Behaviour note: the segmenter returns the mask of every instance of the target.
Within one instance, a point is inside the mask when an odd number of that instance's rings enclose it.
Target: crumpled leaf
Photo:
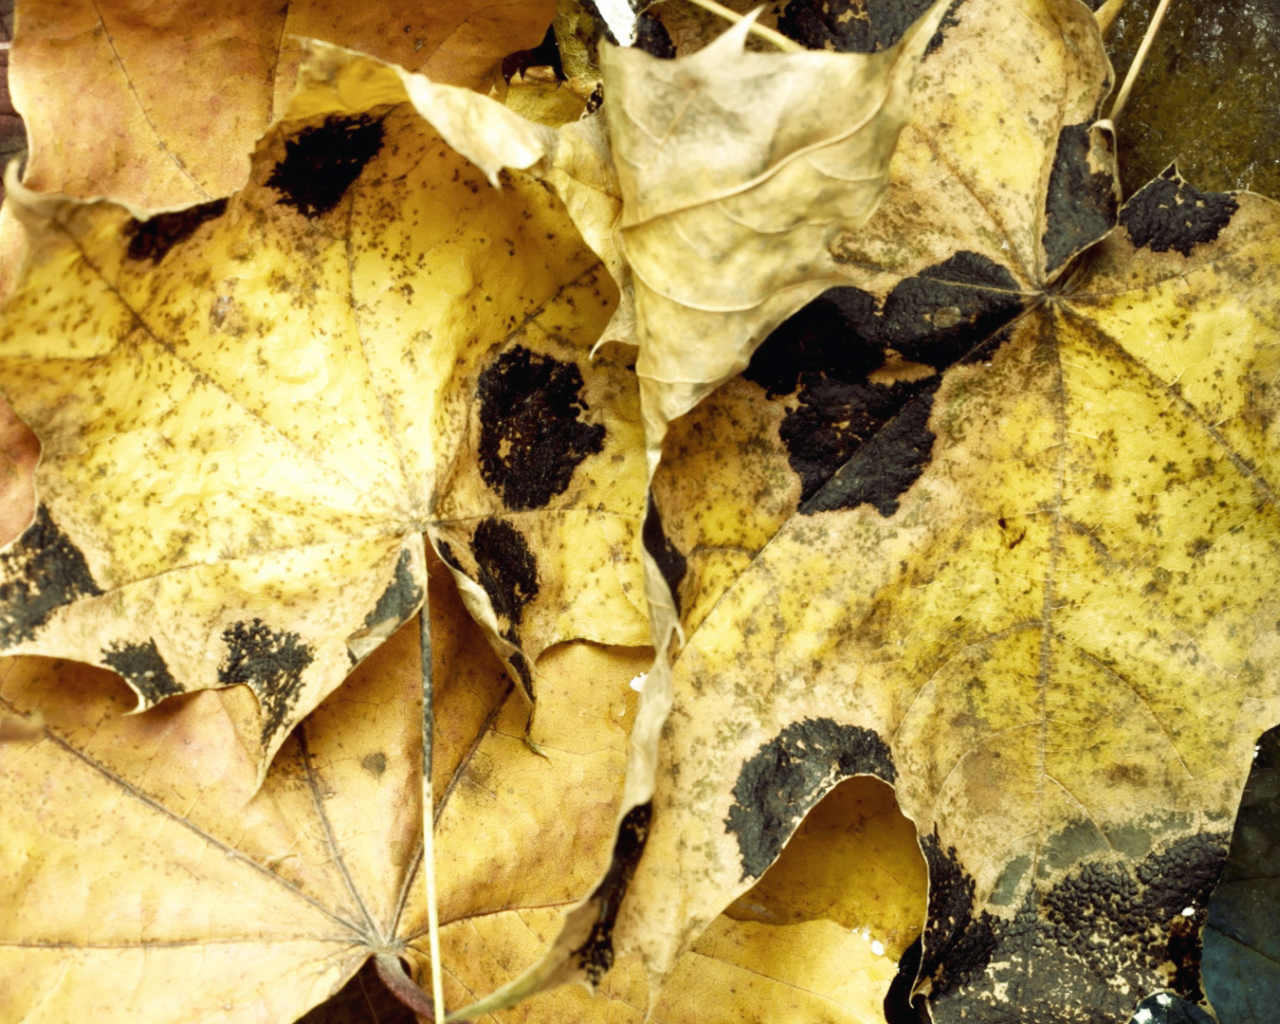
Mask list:
[[[1111,79],[1094,22],[1082,4],[1045,2],[953,7],[938,47],[922,61],[912,125],[903,133],[889,193],[871,223],[833,245],[849,283],[805,309],[761,346],[747,370],[669,428],[653,483],[644,539],[683,625],[647,836],[611,934],[617,954],[639,953],[658,982],[721,909],[767,870],[811,806],[842,778],[869,773],[893,784],[930,863],[930,897],[918,988],[936,1021],[1126,1019],[1146,993],[1167,988],[1199,1001],[1199,937],[1257,732],[1280,718],[1274,567],[1279,544],[1274,379],[1279,306],[1269,269],[1280,256],[1280,210],[1259,196],[1203,193],[1170,172],[1133,197],[1118,216],[1108,128],[1091,123]]]
[[[131,716],[132,693],[109,674],[72,662],[6,658],[0,678],[0,710],[27,722],[38,716],[36,742],[1,743],[0,884],[5,911],[0,917],[0,1019],[32,1022],[220,1020],[269,1024],[292,1021],[339,989],[371,954],[412,955],[426,946],[427,917],[422,902],[421,719],[418,629],[413,623],[385,644],[293,732],[258,788],[254,698],[243,688],[201,692]],[[541,756],[523,743],[528,707],[459,599],[446,568],[433,560],[429,583],[436,690],[433,776],[437,780],[438,880],[448,935],[503,915],[533,914],[554,921],[558,908],[572,903],[608,858],[634,701],[626,679],[649,660],[650,651],[574,643],[555,647],[537,664],[547,710],[530,729]]]
[[[290,731],[363,658],[415,612],[424,595],[424,530],[457,577],[465,597],[527,693],[540,651],[570,637],[630,646],[649,642],[637,554],[642,460],[634,377],[621,362],[587,357],[614,306],[613,283],[544,184],[513,171],[497,191],[413,109],[409,93],[428,97],[441,121],[465,116],[470,104],[512,116],[491,100],[317,44],[315,62],[285,121],[259,144],[251,184],[232,198],[150,217],[125,205],[37,196],[14,184],[33,241],[27,273],[7,304],[0,336],[0,384],[44,444],[35,484],[41,504],[31,528],[7,552],[0,631],[7,651],[56,654],[111,668],[125,676],[145,708],[179,692],[244,683],[253,688],[260,706],[259,746],[262,769]]]
[[[760,54],[742,51],[751,18],[740,22],[702,50],[669,62],[632,48],[611,48],[602,60],[607,116],[624,207],[619,227],[635,297],[641,382],[649,444],[658,444],[663,424],[689,410],[718,384],[739,371],[768,331],[836,280],[837,266],[827,253],[827,243],[840,232],[862,226],[882,196],[896,137],[907,117],[913,72],[946,7],[938,2],[892,48],[862,57],[816,52]]]

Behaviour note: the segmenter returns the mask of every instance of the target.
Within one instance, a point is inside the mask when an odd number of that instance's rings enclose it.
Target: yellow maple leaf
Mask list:
[[[599,259],[583,242],[559,200],[534,178],[512,171],[497,190],[414,109],[411,92],[458,141],[455,121],[477,103],[499,119],[520,120],[491,100],[328,47],[320,47],[287,119],[259,144],[250,185],[226,200],[150,216],[118,203],[39,196],[10,181],[32,239],[25,274],[5,308],[0,350],[4,388],[43,443],[35,524],[7,553],[3,634],[7,650],[72,657],[120,671],[138,692],[140,709],[179,692],[242,683],[253,687],[260,704],[262,769],[290,731],[365,656],[416,610],[424,594],[424,531],[457,575],[465,596],[528,693],[532,663],[546,646],[573,637],[630,645],[649,639],[636,552],[643,471],[634,378],[617,359],[587,360],[617,294]],[[535,143],[552,130],[523,121]]]
[[[1276,306],[1268,271],[1280,257],[1280,210],[1257,195],[1204,193],[1168,171],[1117,211],[1109,126],[1093,122],[1111,79],[1096,24],[1082,5],[1047,1],[959,7],[919,73],[920,92],[877,218],[832,246],[849,282],[806,309],[758,349],[748,370],[669,427],[654,481],[645,544],[679,614],[685,640],[671,669],[674,707],[664,732],[648,837],[612,932],[618,954],[639,953],[659,981],[722,908],[763,874],[813,803],[841,778],[869,773],[892,783],[930,861],[930,896],[919,983],[935,1019],[1123,1019],[1146,993],[1165,988],[1200,1001],[1199,937],[1257,735],[1280,716],[1273,567],[1280,549],[1275,422]]]

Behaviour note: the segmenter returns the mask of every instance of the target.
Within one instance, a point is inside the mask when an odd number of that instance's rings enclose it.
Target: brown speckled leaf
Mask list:
[[[930,903],[918,989],[936,1021],[1124,1021],[1145,995],[1165,987],[1199,1001],[1199,936],[1257,734],[1280,717],[1275,562],[1280,553],[1275,377],[1280,308],[1272,269],[1280,255],[1280,211],[1261,197],[1200,192],[1171,172],[1135,195],[1117,216],[1108,132],[1090,123],[1111,79],[1094,22],[1082,4],[1050,1],[954,6],[919,72],[915,112],[895,157],[889,194],[871,223],[832,246],[848,283],[807,307],[763,343],[745,372],[668,428],[644,539],[682,624],[647,836],[611,933],[614,951],[641,954],[656,981],[664,978],[726,904],[758,880],[814,803],[843,777],[871,774],[893,784],[930,863]]]
[[[587,358],[616,301],[613,283],[552,192],[527,174],[503,174],[500,189],[448,145],[410,102],[407,88],[434,98],[444,113],[471,105],[513,117],[498,104],[465,90],[439,86],[374,60],[317,45],[315,62],[285,121],[260,142],[250,185],[229,199],[151,216],[122,205],[16,193],[33,240],[25,277],[6,305],[0,343],[0,384],[43,443],[35,523],[4,554],[0,638],[7,650],[77,658],[124,674],[146,708],[170,695],[237,683],[252,686],[261,704],[260,752],[262,769],[295,724],[419,606],[423,595],[424,531],[457,575],[465,597],[527,693],[535,689],[531,665],[546,647],[569,638],[639,645],[649,640],[638,558],[643,471],[634,376],[616,360]]]

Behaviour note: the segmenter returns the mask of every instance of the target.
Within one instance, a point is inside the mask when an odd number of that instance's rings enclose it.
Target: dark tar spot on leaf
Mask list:
[[[671,592],[677,615],[681,609],[679,587],[687,572],[687,559],[670,541],[665,534],[660,513],[650,492],[648,499],[647,511],[642,530],[642,539],[646,550],[656,563]]]
[[[939,50],[945,41],[947,30],[958,26],[961,22],[958,12],[960,8],[967,0],[952,0],[940,22],[939,27],[925,49],[924,57],[926,58]]]
[[[153,639],[149,638],[145,643],[115,643],[110,649],[103,651],[102,658],[104,663],[127,680],[133,688],[139,692],[148,706],[156,704],[166,697],[186,692],[173,677]]]
[[[676,48],[666,28],[660,20],[646,13],[640,13],[636,23],[636,38],[633,46],[659,59],[673,59],[676,55]]]
[[[580,969],[584,970],[592,986],[597,985],[612,965],[614,957],[612,933],[622,900],[631,881],[648,837],[652,810],[650,801],[634,807],[625,814],[620,822],[611,861],[603,879],[588,899],[598,905],[597,917],[585,942],[571,954]]]
[[[583,378],[577,365],[534,353],[523,346],[515,346],[482,372],[478,384],[481,432],[478,446],[481,476],[512,511],[545,507],[555,496],[566,490],[579,463],[603,449],[605,426],[580,420],[587,407],[581,398]]]
[[[1226,851],[1228,835],[1208,833],[1178,839],[1129,866],[1115,860],[1110,852],[1087,856],[1046,892],[1030,887],[1012,919],[972,915],[972,882],[955,861],[954,850],[942,857],[936,841],[923,843],[930,868],[929,922],[925,934],[925,974],[933,978],[933,999],[957,998],[965,1008],[966,1019],[983,1024],[1014,1019],[1032,1024],[1057,1024],[1064,1021],[1128,1020],[1137,994],[1168,988],[1190,1004],[1200,1001],[1200,932]],[[935,878],[941,879],[938,902],[934,900]]]
[[[960,865],[953,846],[943,851],[935,829],[935,833],[921,837],[921,846],[928,868],[928,907],[925,931],[922,936],[921,977],[934,977],[934,994],[946,994],[980,976],[989,962],[996,945],[993,929],[994,919],[986,910],[977,918],[973,917],[975,884]]]
[[[0,557],[0,577],[5,580],[0,586],[0,644],[11,646],[34,638],[36,630],[46,622],[57,608],[85,597],[101,596],[104,592],[93,579],[83,554],[53,521],[46,507],[42,505],[37,507],[32,524]]]
[[[1188,257],[1195,245],[1214,241],[1239,207],[1231,193],[1203,192],[1183,180],[1172,165],[1157,178],[1137,192],[1124,206],[1119,218],[1136,247],[1150,249],[1155,252],[1177,251]]]
[[[806,488],[815,483],[810,498],[802,496],[801,513],[808,515],[871,504],[884,518],[897,513],[900,497],[915,483],[929,463],[935,436],[927,427],[939,378],[935,377],[913,384],[897,383],[881,390],[881,395],[854,394],[856,386],[836,386],[834,408],[820,409],[826,423],[807,438],[805,409],[818,409],[823,395],[816,389],[808,396],[813,404],[805,405],[781,425],[783,440],[788,442],[792,466],[800,473]],[[887,404],[900,400],[903,392],[913,393],[913,398],[881,420],[867,412],[876,407],[875,397]],[[812,450],[825,445],[826,466],[839,465],[830,476]],[[843,411],[848,410],[850,427],[836,426]],[[867,436],[860,436],[856,426],[864,426]]]
[[[387,759],[385,754],[381,752],[366,754],[361,760],[361,767],[376,777],[380,776],[385,772],[387,765]]]
[[[489,597],[499,621],[501,636],[518,647],[520,643],[518,629],[526,605],[537,595],[539,588],[536,559],[520,532],[504,521],[490,517],[479,524],[473,537],[472,549],[477,565],[479,581]],[[507,661],[520,680],[527,695],[532,696],[532,672],[527,659],[519,649],[507,655]]]
[[[419,606],[423,597],[423,589],[413,577],[411,569],[412,559],[409,551],[403,550],[400,555],[394,578],[364,621],[366,628],[389,622],[399,624],[407,620]]]
[[[1099,169],[1100,160],[1090,158],[1095,146],[1110,146],[1110,136],[1100,131],[1092,133],[1088,123],[1062,127],[1049,179],[1046,200],[1046,228],[1042,241],[1046,257],[1046,271],[1051,273],[1107,233],[1115,224],[1119,200],[1116,180],[1112,169]],[[1108,168],[1114,168],[1114,153],[1107,152]]]
[[[381,121],[367,115],[351,118],[329,116],[322,125],[304,128],[285,143],[286,157],[276,164],[265,184],[281,193],[280,203],[292,207],[308,218],[314,218],[333,209],[365,167],[381,149],[385,130]]]
[[[157,265],[173,247],[191,236],[202,224],[222,216],[227,206],[227,199],[223,198],[177,211],[157,214],[144,221],[133,220],[123,231],[129,239],[126,255],[131,260],[148,260]]]
[[[1006,268],[977,253],[962,250],[950,258],[898,283],[886,299],[881,317],[870,325],[870,337],[882,346],[891,347],[908,358],[941,370],[957,363],[990,357],[990,349],[985,343],[1023,310],[1026,300],[1015,280]]]
[[[725,820],[726,830],[736,837],[742,860],[742,879],[759,878],[775,860],[807,812],[840,780],[857,775],[872,775],[892,785],[897,776],[889,749],[874,731],[821,718],[792,723],[765,745],[743,765],[733,791],[735,803]]]
[[[264,718],[262,740],[265,746],[282,727],[298,698],[302,674],[315,658],[313,649],[300,641],[298,633],[276,632],[256,617],[251,623],[237,622],[225,629],[221,637],[227,648],[227,654],[218,671],[218,681],[224,685],[243,684],[250,686],[259,702]]]
[[[778,22],[779,31],[810,49],[823,49],[844,52],[870,53],[890,47],[899,41],[913,22],[931,6],[933,0],[790,0]]]
[[[875,298],[867,292],[849,286],[830,289],[804,307],[773,331],[756,350],[742,376],[765,388],[769,398],[794,393],[802,377],[821,374],[849,383],[865,382],[869,374],[885,364],[884,348],[865,338],[858,328],[871,329],[877,314]]]
[[[437,551],[442,561],[451,568],[459,572],[465,572],[461,563],[453,551],[450,545],[445,541],[439,541],[437,544]]]
[[[799,391],[798,403],[788,409],[778,430],[792,468],[801,477],[800,511],[806,514],[870,504],[886,517],[896,513],[900,496],[917,480],[930,460],[935,435],[926,427],[940,376],[915,374],[903,379],[872,382],[871,375],[886,365],[888,353],[940,371],[952,365],[989,358],[1008,336],[1006,327],[1024,308],[1025,298],[1007,269],[976,253],[963,251],[896,285],[879,310],[872,295],[852,287],[833,288],[780,325],[757,350],[743,375],[765,388],[770,398]]]

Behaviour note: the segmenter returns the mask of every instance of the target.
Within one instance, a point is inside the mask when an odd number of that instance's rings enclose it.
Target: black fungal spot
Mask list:
[[[93,579],[83,554],[53,521],[46,507],[40,504],[36,510],[33,522],[8,550],[0,555],[0,571],[7,579],[0,587],[0,640],[6,648],[34,638],[36,630],[48,620],[57,608],[85,597],[101,596],[104,592]]]
[[[844,52],[870,53],[890,47],[899,41],[913,22],[931,6],[932,0],[790,0],[778,22],[779,31],[810,49],[823,49]]]
[[[185,692],[172,676],[153,639],[149,639],[144,643],[117,643],[102,653],[103,662],[127,680],[135,690],[139,692],[148,706],[158,703],[164,698]]]
[[[944,42],[947,30],[956,27],[960,24],[960,18],[956,15],[959,9],[967,0],[952,0],[939,23],[939,27],[927,45],[924,54],[926,58],[940,49]]]
[[[1183,180],[1172,165],[1158,177],[1138,191],[1122,208],[1119,219],[1136,247],[1149,249],[1156,252],[1175,250],[1185,257],[1189,256],[1195,245],[1214,241],[1239,207],[1231,193],[1203,192]]]
[[[603,425],[584,423],[580,418],[587,408],[580,396],[584,380],[577,365],[537,354],[521,345],[504,353],[480,375],[478,386],[481,429],[479,443],[480,472],[486,483],[501,496],[509,509],[522,510],[545,507],[554,496],[566,490],[579,463],[602,450],[606,431]]]
[[[648,499],[647,511],[642,530],[642,539],[646,550],[656,563],[671,592],[677,613],[681,612],[680,585],[687,572],[687,559],[670,541],[665,534],[660,513],[650,492]]]
[[[1055,271],[1074,255],[1083,250],[1107,233],[1115,225],[1118,206],[1117,188],[1113,174],[1093,168],[1090,159],[1092,142],[1089,123],[1062,127],[1049,179],[1046,201],[1046,229],[1042,239],[1049,273]]]
[[[996,948],[995,919],[985,910],[976,919],[973,914],[975,886],[973,879],[960,865],[953,846],[943,852],[936,830],[933,834],[922,837],[921,846],[928,868],[928,907],[926,928],[922,936],[921,977],[932,976],[934,996],[944,995],[980,977],[985,970]]]
[[[923,381],[888,385],[850,385],[827,381],[801,392],[799,408],[785,418],[778,431],[788,450],[790,463],[802,479],[801,512],[807,515],[871,504],[885,518],[897,512],[900,497],[919,478],[930,459],[935,435],[926,427],[940,378],[934,376]]]
[[[225,629],[221,637],[229,650],[218,671],[218,681],[224,685],[243,684],[251,687],[261,707],[264,719],[261,741],[266,745],[284,723],[297,700],[303,671],[314,661],[314,650],[300,641],[300,634],[274,631],[257,617],[251,623],[237,622]]]
[[[472,547],[477,564],[480,583],[488,595],[497,615],[509,623],[509,639],[515,642],[514,631],[522,617],[524,608],[539,592],[536,560],[520,532],[504,521],[490,516],[478,525],[473,538]]]
[[[759,878],[774,861],[807,812],[840,780],[856,775],[873,775],[892,785],[897,776],[889,749],[874,731],[821,718],[791,723],[743,765],[733,791],[735,803],[725,820],[726,830],[736,836],[743,864],[741,879]]]
[[[624,815],[620,823],[611,862],[603,879],[589,899],[598,904],[597,917],[585,942],[571,954],[592,985],[597,985],[612,965],[614,957],[612,933],[621,902],[631,881],[648,837],[652,806],[649,801],[634,807]]]
[[[276,164],[265,184],[282,194],[279,202],[312,219],[333,209],[364,168],[380,151],[385,136],[382,121],[367,115],[352,118],[329,116],[322,125],[304,128],[294,138],[286,140],[286,157]]]
[[[527,660],[521,651],[515,650],[508,656],[507,661],[519,677],[526,693],[532,694],[532,674]],[[514,635],[507,637],[515,643]],[[509,631],[514,634],[514,630]]]
[[[387,765],[387,759],[385,754],[381,752],[376,752],[364,756],[361,760],[361,767],[376,777],[380,777],[385,772]]]
[[[1026,299],[1008,269],[977,253],[962,250],[950,258],[898,283],[886,299],[883,311],[872,336],[878,344],[895,349],[905,357],[941,370],[957,363],[968,363],[991,357],[992,348],[986,343],[1023,310]]]
[[[183,210],[157,214],[144,221],[133,220],[124,230],[130,241],[126,253],[129,259],[137,261],[146,259],[157,265],[174,246],[190,237],[202,224],[222,216],[227,206],[227,199],[223,198],[193,206]]]
[[[929,918],[924,937],[923,975],[932,977],[932,1000],[960,999],[968,1020],[983,1024],[1017,1020],[1031,1024],[1125,1020],[1132,1014],[1134,994],[1167,988],[1190,1005],[1200,1001],[1200,933],[1227,848],[1228,834],[1186,836],[1152,852],[1131,868],[1104,855],[1087,857],[1045,892],[1029,889],[1011,920],[972,913],[973,883],[956,862],[953,849],[942,855],[936,837],[923,843],[930,868]]]
[[[833,288],[783,323],[759,347],[743,375],[766,389],[769,398],[800,391],[795,405],[787,410],[778,432],[801,483],[799,510],[805,514],[870,504],[886,517],[897,511],[899,497],[917,480],[930,459],[935,436],[926,426],[941,377],[924,371],[896,380],[872,382],[871,376],[886,365],[889,354],[940,371],[954,364],[988,359],[1007,338],[1008,324],[1023,310],[1025,299],[1008,270],[978,254],[964,251],[897,284],[879,310],[873,296],[854,287]]]
[[[865,382],[868,375],[884,365],[884,348],[867,339],[875,330],[877,311],[875,297],[853,286],[830,289],[804,307],[773,331],[755,351],[743,376],[765,388],[769,398],[794,393],[803,378],[810,379],[815,375],[823,375],[848,383]]]
[[[659,59],[673,59],[676,55],[676,48],[666,28],[661,21],[649,14],[643,13],[638,16],[636,24],[636,38],[633,46]]]
[[[368,628],[387,622],[402,623],[417,609],[423,598],[423,589],[412,576],[411,567],[412,561],[409,551],[403,550],[400,556],[393,581],[380,597],[372,611],[366,617],[363,624]]]
[[[439,541],[437,547],[439,556],[446,565],[459,572],[465,572],[461,563],[448,543],[444,541]]]

